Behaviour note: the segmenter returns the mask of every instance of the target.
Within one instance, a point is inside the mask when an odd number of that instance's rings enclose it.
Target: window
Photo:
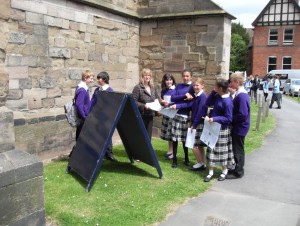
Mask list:
[[[268,72],[272,70],[275,70],[277,67],[277,58],[272,56],[270,56],[268,60]]]
[[[292,58],[288,56],[284,56],[286,57],[283,57],[282,62],[282,66],[283,64],[282,68],[285,69],[291,69],[292,65]]]
[[[293,44],[293,37],[294,33],[293,31],[295,30],[291,29],[285,29],[284,32],[283,44]]]
[[[269,32],[269,45],[277,45],[278,43],[278,29],[270,29]]]

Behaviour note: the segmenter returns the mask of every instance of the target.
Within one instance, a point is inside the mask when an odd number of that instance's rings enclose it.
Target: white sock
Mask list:
[[[209,175],[213,176],[213,170],[209,170]]]
[[[222,173],[225,175],[227,175],[228,171],[228,169],[224,169],[226,170],[222,170]]]
[[[204,164],[197,162],[199,163],[196,163],[194,166],[193,164],[193,168],[199,168]]]

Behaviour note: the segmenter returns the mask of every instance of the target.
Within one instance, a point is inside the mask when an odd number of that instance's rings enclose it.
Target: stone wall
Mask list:
[[[192,68],[195,76],[201,76],[207,80],[207,91],[211,88],[216,75],[227,76],[229,69],[230,27],[232,16],[226,13],[211,1],[203,0],[188,0],[184,2],[175,0],[132,0],[128,1],[116,0],[107,0],[103,1],[89,0],[4,0],[0,14],[0,27],[3,34],[0,38],[0,58],[5,64],[4,73],[0,73],[7,76],[0,79],[0,103],[14,112],[16,143],[17,148],[40,156],[65,152],[69,152],[74,142],[74,129],[67,124],[64,116],[63,105],[73,98],[75,88],[80,80],[82,71],[89,69],[97,73],[105,69],[111,76],[110,84],[116,91],[131,92],[134,85],[138,83],[140,68],[149,67],[154,73],[155,84],[158,88],[162,76],[166,71],[174,74],[178,82],[181,80],[180,72],[187,67]],[[160,118],[157,119],[156,126],[160,125]],[[114,138],[115,144],[119,140]]]
[[[74,141],[74,129],[67,124],[64,116],[63,105],[73,98],[75,88],[81,79],[82,70],[91,69],[96,74],[103,70],[108,71],[111,77],[110,85],[117,91],[131,92],[134,85],[138,82],[139,72],[139,22],[135,20],[110,13],[101,9],[71,1],[43,1],[5,0],[3,11],[8,12],[1,17],[1,27],[4,32],[0,47],[5,63],[5,69],[9,78],[9,83],[0,81],[0,99],[2,90],[8,90],[6,107],[14,111],[15,117],[16,147],[31,153],[42,155],[46,152],[58,152],[69,151]]]

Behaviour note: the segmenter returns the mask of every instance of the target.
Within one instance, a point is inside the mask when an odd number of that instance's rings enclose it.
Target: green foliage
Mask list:
[[[243,27],[243,25],[239,23],[232,23],[231,32],[233,34],[239,34],[247,45],[248,45],[250,41],[250,37],[248,33],[247,34],[247,29]]]
[[[207,172],[191,172],[183,163],[184,156],[182,146],[179,146],[178,153],[178,168],[175,169],[171,168],[171,162],[164,159],[164,155],[167,150],[167,142],[154,138],[152,143],[159,161],[163,174],[163,179],[159,178],[156,169],[141,162],[136,162],[132,166],[122,145],[114,146],[114,153],[119,162],[115,163],[104,160],[100,171],[90,192],[88,194],[85,190],[87,183],[79,177],[73,172],[66,174],[67,161],[62,161],[50,163],[44,166],[45,205],[48,222],[51,221],[59,226],[106,225],[123,225],[121,226],[149,225],[163,221],[167,214],[174,211],[178,206],[190,198],[195,197],[208,190],[216,179],[208,183],[202,181]],[[269,115],[265,123],[261,123],[259,131],[255,131],[256,119],[258,107],[253,102],[251,105],[251,128],[246,138],[245,145],[246,153],[249,153],[261,146],[265,135],[273,129],[275,124],[273,115]],[[191,151],[189,153],[191,162],[194,163],[195,159]],[[221,170],[217,168],[217,175]]]
[[[247,57],[248,51],[248,47],[245,43],[241,36],[238,34],[232,34],[231,39],[231,46],[230,65],[230,70],[233,71],[245,71],[245,70],[247,67],[247,63],[248,55]]]
[[[246,30],[240,23],[236,24],[237,23],[232,23],[231,42],[230,66],[230,71],[244,71],[247,69],[248,53],[248,44],[250,40],[250,37]]]

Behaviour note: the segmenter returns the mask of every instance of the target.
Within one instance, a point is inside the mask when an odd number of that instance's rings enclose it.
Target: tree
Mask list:
[[[230,70],[233,71],[244,71],[247,69],[248,51],[248,46],[250,41],[250,37],[246,29],[239,23],[232,23],[231,38],[231,44],[230,65]]]
[[[248,51],[248,47],[242,37],[238,34],[232,34],[231,37],[231,45],[230,64],[230,70],[233,71],[245,71],[247,67]]]

